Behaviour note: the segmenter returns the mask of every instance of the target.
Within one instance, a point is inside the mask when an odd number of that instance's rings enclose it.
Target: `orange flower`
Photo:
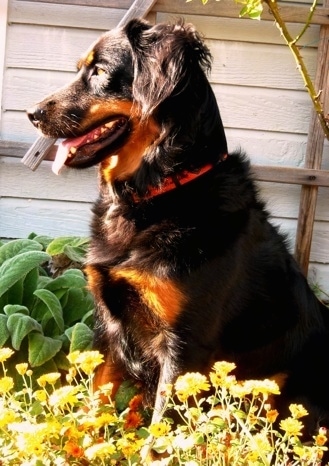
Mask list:
[[[134,411],[138,411],[139,409],[142,405],[143,397],[141,394],[137,394],[130,400],[129,405],[130,410]]]
[[[143,423],[143,419],[141,415],[137,412],[131,411],[129,411],[126,416],[125,421],[124,428],[127,429],[134,429],[142,425]]]
[[[273,409],[272,410],[268,410],[266,413],[266,417],[267,419],[270,423],[274,423],[276,421],[278,414],[279,414],[277,410]]]
[[[68,456],[72,456],[75,458],[82,458],[80,457],[84,456],[84,451],[79,445],[74,442],[70,441],[67,441],[64,447],[64,451],[66,451],[68,455]]]
[[[315,438],[315,442],[317,446],[322,446],[326,444],[324,443],[326,443],[328,439],[327,439],[326,435],[320,434],[318,434]]]

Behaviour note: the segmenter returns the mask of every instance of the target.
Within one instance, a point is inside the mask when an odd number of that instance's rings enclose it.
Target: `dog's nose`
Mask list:
[[[37,106],[27,110],[26,112],[28,117],[32,123],[35,127],[38,127],[45,115],[45,110]]]

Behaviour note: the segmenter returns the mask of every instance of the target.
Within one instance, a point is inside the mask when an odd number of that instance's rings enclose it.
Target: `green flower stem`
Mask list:
[[[315,110],[317,114],[322,128],[327,139],[329,139],[329,126],[326,120],[320,99],[321,91],[316,93],[314,86],[299,50],[297,42],[304,33],[309,25],[316,5],[316,0],[313,1],[307,21],[301,33],[294,39],[291,36],[280,14],[276,0],[264,0],[268,6],[283,37],[290,50],[293,55],[297,65],[297,67],[303,79],[306,88],[311,98]]]

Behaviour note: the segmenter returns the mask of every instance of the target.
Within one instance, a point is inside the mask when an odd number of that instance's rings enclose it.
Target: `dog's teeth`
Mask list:
[[[112,127],[114,123],[112,122],[108,122],[110,123],[106,123],[104,126],[107,128],[112,128]]]
[[[71,147],[70,149],[70,153],[73,155],[77,152],[77,148],[75,147]]]

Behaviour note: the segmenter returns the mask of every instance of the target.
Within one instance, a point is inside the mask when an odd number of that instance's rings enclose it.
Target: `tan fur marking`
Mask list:
[[[153,119],[151,118],[141,124],[139,110],[135,107],[131,101],[123,101],[119,100],[106,102],[100,100],[94,102],[90,107],[88,113],[80,127],[86,130],[99,122],[105,122],[123,116],[130,118],[131,131],[128,139],[125,144],[114,153],[108,153],[109,157],[101,163],[101,171],[102,177],[105,183],[111,183],[115,180],[123,180],[127,178],[137,170],[141,163],[144,154],[149,146],[151,146],[158,137],[160,133],[160,129]],[[119,158],[115,162],[111,161],[111,156],[116,156]]]
[[[88,288],[91,290],[95,289],[95,290],[99,287],[101,279],[100,275],[94,267],[90,265],[86,265],[88,266],[85,266],[84,270],[88,278]]]
[[[142,125],[140,123],[138,117],[133,117],[131,120],[133,129],[132,130],[128,141],[113,154],[118,156],[117,164],[113,164],[110,159],[104,160],[101,165],[101,171],[104,182],[111,183],[115,180],[124,180],[134,173],[139,167],[142,161],[144,155],[148,147],[150,147],[159,136],[160,131],[158,127],[152,119],[150,119]]]
[[[94,59],[95,53],[93,49],[93,47],[91,47],[86,53],[86,54],[81,57],[77,64],[77,67],[79,71],[83,66],[90,66]]]
[[[184,304],[185,298],[183,294],[171,280],[167,279],[158,278],[141,271],[130,269],[126,269],[124,270],[119,270],[111,273],[111,277],[115,279],[124,279],[136,289],[144,302],[153,312],[170,325],[173,325],[182,311],[182,305]]]

